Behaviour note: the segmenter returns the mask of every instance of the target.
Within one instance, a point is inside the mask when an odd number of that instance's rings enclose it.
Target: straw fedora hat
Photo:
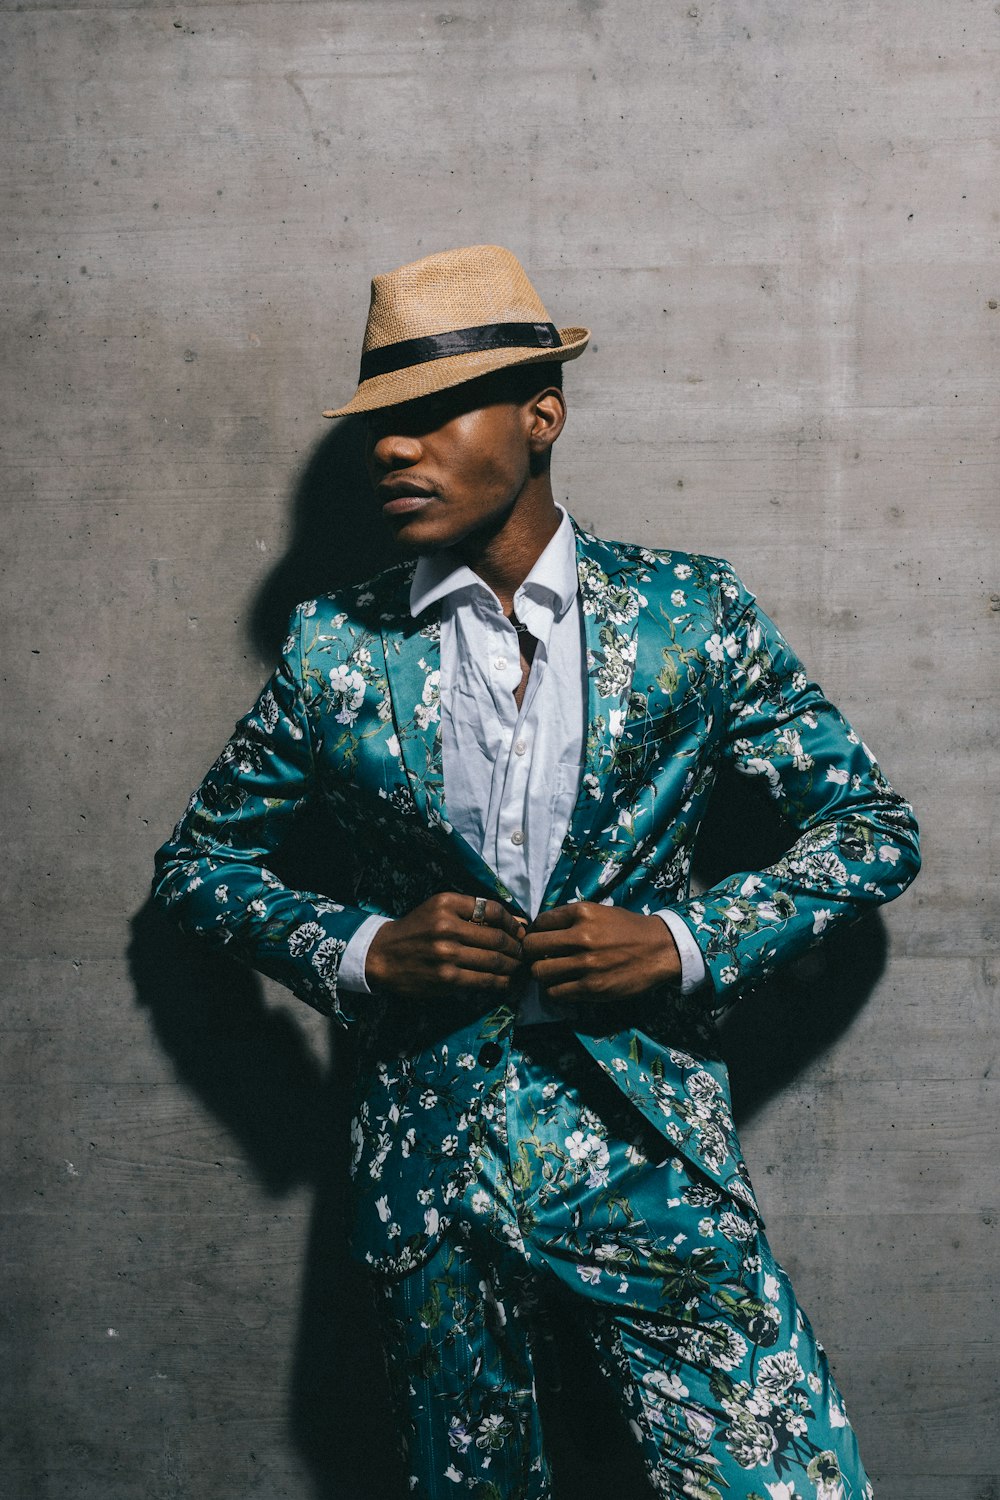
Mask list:
[[[322,413],[329,418],[391,406],[449,388],[509,366],[570,360],[581,355],[589,339],[589,329],[579,327],[556,329],[516,256],[500,246],[480,245],[436,253],[373,278],[369,313],[364,339],[358,389],[348,404]]]

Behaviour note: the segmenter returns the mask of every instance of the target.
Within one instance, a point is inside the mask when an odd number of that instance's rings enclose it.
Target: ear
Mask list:
[[[566,406],[563,394],[557,387],[549,387],[534,396],[526,405],[529,422],[528,436],[530,451],[537,456],[546,456],[563,429],[566,418]]]

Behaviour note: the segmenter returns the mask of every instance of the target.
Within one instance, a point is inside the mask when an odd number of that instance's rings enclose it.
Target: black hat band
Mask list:
[[[359,378],[361,382],[405,368],[451,356],[510,348],[557,349],[563,346],[557,327],[551,323],[501,323],[482,325],[434,335],[401,341],[368,351],[362,355]]]

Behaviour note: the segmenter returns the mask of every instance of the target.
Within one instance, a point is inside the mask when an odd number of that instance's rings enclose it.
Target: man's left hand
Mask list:
[[[620,907],[581,902],[549,910],[536,918],[522,944],[524,958],[533,976],[553,1000],[597,1002],[635,996],[663,983],[680,982],[681,960],[669,929],[660,917],[641,915]]]

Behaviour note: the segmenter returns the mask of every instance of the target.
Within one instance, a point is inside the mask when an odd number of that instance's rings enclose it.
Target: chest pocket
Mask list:
[[[550,806],[550,812],[553,835],[558,831],[558,841],[562,840],[569,826],[578,796],[582,772],[582,767],[578,761],[565,761],[559,763],[555,768]]]

